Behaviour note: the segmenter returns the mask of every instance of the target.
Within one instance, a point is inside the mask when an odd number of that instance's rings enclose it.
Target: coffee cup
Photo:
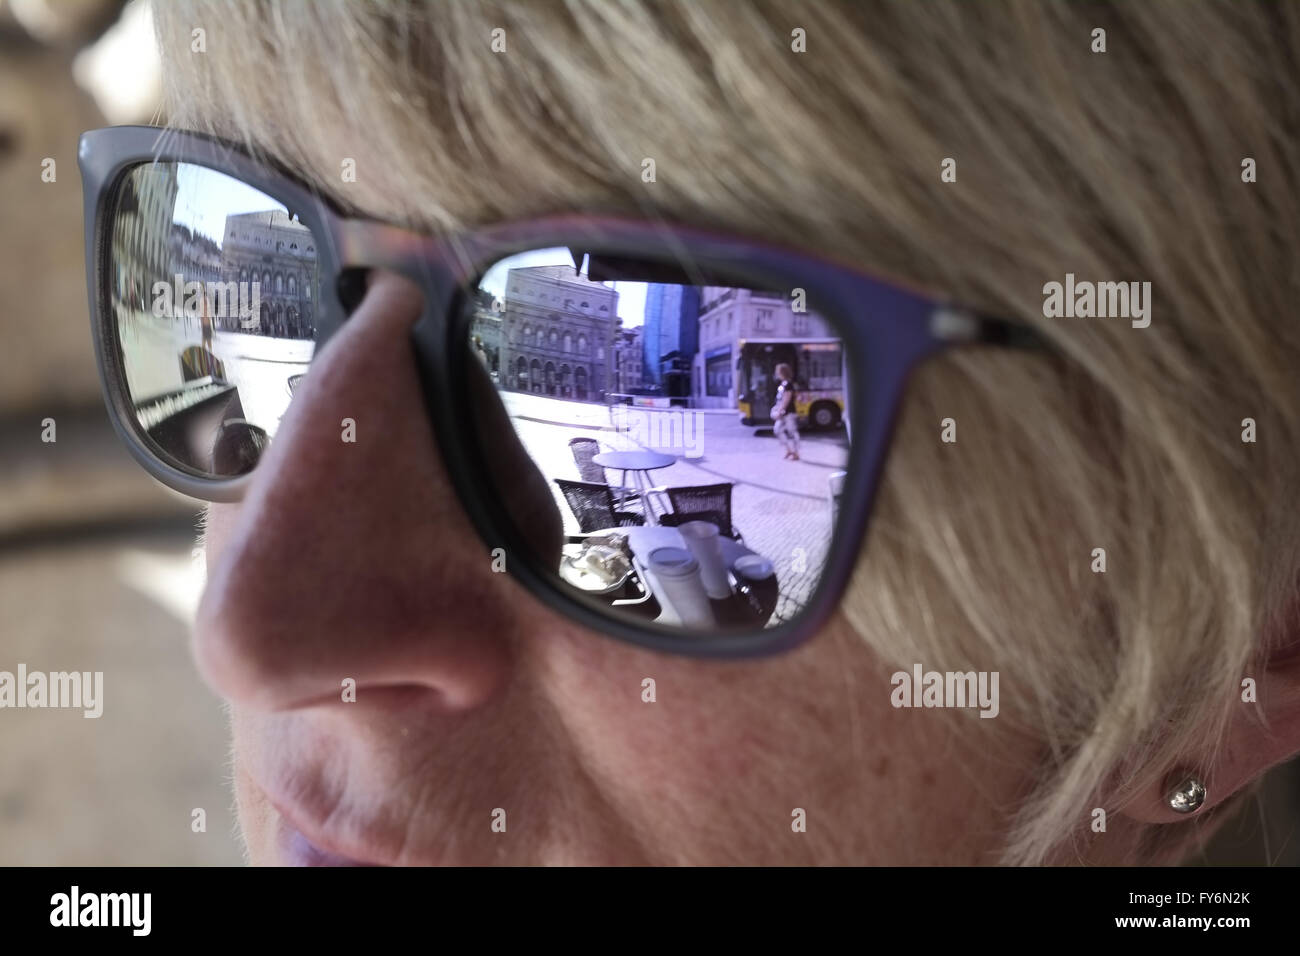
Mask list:
[[[731,596],[732,590],[725,563],[722,556],[718,527],[710,521],[690,521],[679,525],[678,529],[688,548],[699,564],[701,578],[706,592],[711,599],[723,599]]]
[[[659,586],[655,596],[679,618],[682,624],[687,626],[706,627],[715,623],[708,595],[701,579],[699,563],[688,549],[673,547],[661,547],[650,551],[646,558],[648,570]]]

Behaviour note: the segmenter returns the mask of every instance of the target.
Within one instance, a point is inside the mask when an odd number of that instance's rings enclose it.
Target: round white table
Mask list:
[[[648,523],[655,523],[655,517],[647,495],[652,486],[649,476],[651,471],[667,467],[675,463],[676,456],[646,450],[601,452],[593,457],[592,461],[601,467],[622,472],[619,485],[627,487],[627,474],[632,473],[634,486],[641,497],[644,512]],[[626,495],[618,503],[618,508],[621,509],[626,500]]]

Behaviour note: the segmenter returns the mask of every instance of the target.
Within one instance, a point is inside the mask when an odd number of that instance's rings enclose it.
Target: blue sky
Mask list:
[[[287,212],[285,206],[263,193],[235,179],[205,167],[181,163],[177,169],[178,192],[172,221],[186,226],[222,244],[225,221],[228,215],[275,210]]]

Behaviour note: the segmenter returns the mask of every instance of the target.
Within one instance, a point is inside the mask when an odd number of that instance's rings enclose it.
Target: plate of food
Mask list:
[[[622,550],[599,544],[588,544],[580,553],[564,556],[560,566],[560,575],[570,585],[591,594],[606,594],[621,588],[631,574],[631,562]]]

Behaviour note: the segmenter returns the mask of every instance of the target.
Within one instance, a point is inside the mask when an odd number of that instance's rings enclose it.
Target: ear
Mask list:
[[[1135,793],[1122,809],[1123,814],[1143,823],[1173,823],[1196,819],[1229,799],[1270,768],[1300,752],[1300,645],[1271,660],[1257,680],[1255,702],[1239,701],[1220,748],[1214,751],[1208,745],[1204,753],[1191,753],[1162,780]],[[1201,780],[1207,788],[1204,803],[1195,812],[1179,813],[1169,805],[1169,790],[1181,781],[1170,778],[1170,774],[1181,775],[1184,770]]]

